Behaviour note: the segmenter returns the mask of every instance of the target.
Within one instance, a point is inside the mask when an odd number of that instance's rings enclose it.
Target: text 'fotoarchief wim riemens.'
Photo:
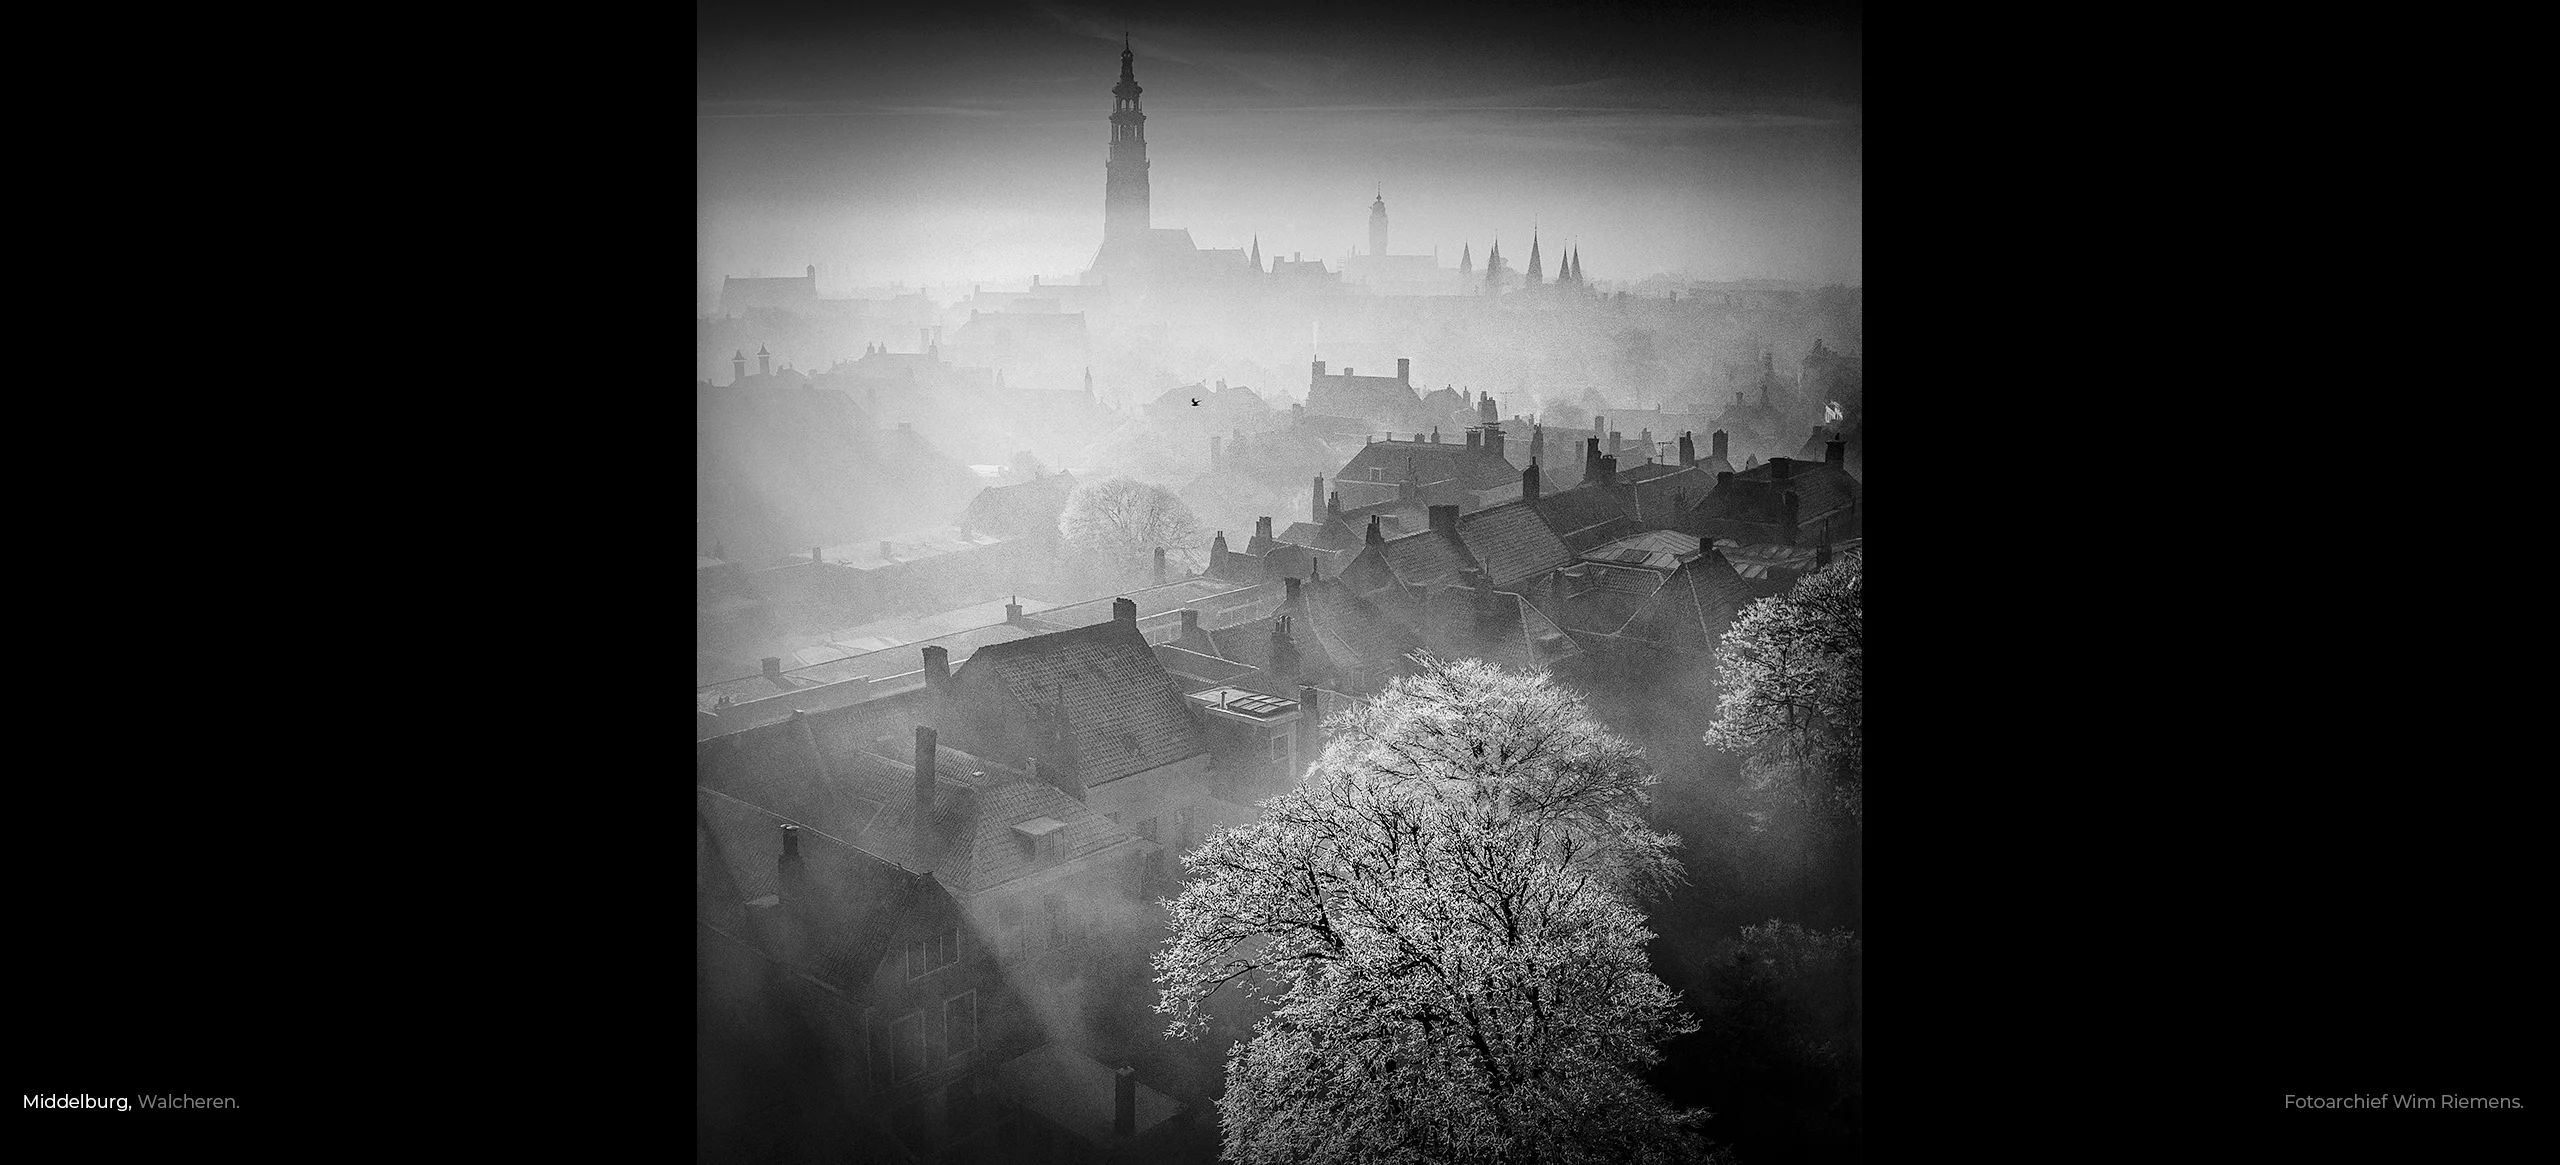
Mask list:
[[[130,1111],[134,1109],[239,1109],[236,1098],[224,1097],[213,1098],[174,1094],[127,1097],[104,1097],[64,1094],[22,1095],[22,1108],[59,1109],[112,1109],[118,1111]]]
[[[2485,1108],[2522,1109],[2521,1099],[2509,1097],[2467,1097],[2448,1094],[2436,1097],[2415,1095],[2384,1094],[2337,1097],[2316,1097],[2285,1094],[2286,1108],[2322,1109],[2385,1108],[2461,1109]]]

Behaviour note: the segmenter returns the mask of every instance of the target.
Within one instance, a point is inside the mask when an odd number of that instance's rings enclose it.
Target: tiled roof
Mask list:
[[[1009,537],[1052,532],[1077,482],[1071,473],[1062,471],[1054,475],[1011,485],[986,487],[973,498],[962,516],[962,525],[968,530]]]
[[[1421,485],[1456,479],[1467,490],[1487,489],[1518,482],[1521,469],[1488,448],[1444,441],[1439,443],[1393,440],[1368,443],[1333,477],[1366,480],[1372,467],[1382,469],[1387,481],[1411,480]]]
[[[801,824],[799,850],[810,900],[806,906],[821,922],[813,931],[823,945],[811,961],[826,981],[858,997],[868,994],[871,975],[894,950],[893,940],[904,921],[932,909],[942,890],[934,883],[789,817],[707,789],[697,789],[698,861],[715,868],[697,876],[743,903],[779,894],[783,824]]]
[[[1619,498],[1595,483],[1542,495],[1536,505],[1539,515],[1569,548],[1586,547],[1610,540],[1632,530]]]
[[[1068,734],[1079,778],[1089,787],[1207,752],[1197,727],[1181,703],[1176,686],[1137,628],[1109,620],[1096,625],[982,648],[965,667],[992,669],[1015,699],[1053,715]]]
[[[1477,565],[1462,544],[1436,531],[1426,529],[1418,533],[1384,541],[1382,545],[1386,565],[1400,584],[1445,585],[1459,581],[1464,571],[1475,569]]]
[[[1365,594],[1401,586],[1388,563],[1387,556],[1383,545],[1365,548],[1343,570],[1339,580]]]
[[[1774,465],[1763,465],[1737,474],[1728,495],[1709,494],[1696,508],[1702,515],[1771,523],[1777,521],[1780,492],[1794,492],[1798,497],[1799,524],[1809,523],[1820,516],[1845,508],[1858,497],[1858,482],[1842,468],[1825,463],[1791,463],[1789,477],[1783,482],[1776,481]]]
[[[1514,503],[1460,515],[1458,522],[1459,539],[1496,586],[1506,586],[1566,563],[1572,555],[1534,508]]]
[[[937,752],[937,784],[931,830],[918,847],[912,759],[893,759],[868,751],[853,761],[854,799],[867,810],[852,843],[910,869],[929,870],[956,893],[979,893],[1044,868],[1031,848],[1014,835],[1012,826],[1044,816],[1062,822],[1057,863],[1068,864],[1127,843],[1131,839],[1121,829],[1051,784],[1030,781],[1016,771],[980,762],[976,770],[956,773],[946,761],[957,751],[945,748]]]

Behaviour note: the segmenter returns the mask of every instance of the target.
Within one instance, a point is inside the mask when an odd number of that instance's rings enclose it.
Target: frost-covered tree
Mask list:
[[[1070,547],[1096,555],[1116,568],[1131,565],[1149,556],[1155,547],[1181,547],[1196,544],[1202,534],[1200,523],[1187,504],[1165,487],[1123,478],[1116,478],[1076,487],[1060,515],[1060,533]]]
[[[1629,1162],[1697,1159],[1705,1150],[1695,1130],[1705,1113],[1674,1111],[1639,1078],[1661,1041],[1696,1028],[1648,968],[1638,895],[1676,881],[1675,837],[1648,829],[1642,816],[1652,776],[1638,750],[1595,724],[1575,698],[1544,679],[1477,662],[1422,658],[1421,670],[1329,722],[1334,737],[1300,789],[1265,802],[1261,820],[1216,834],[1184,859],[1192,880],[1169,905],[1172,936],[1154,958],[1172,1035],[1194,1037],[1205,1027],[1204,1003],[1225,988],[1274,1004],[1251,1040],[1232,1049],[1221,1107],[1226,1159],[1238,1162]]]
[[[1802,804],[1828,808],[1854,821],[1862,814],[1863,582],[1860,562],[1839,561],[1802,579],[1788,594],[1757,601],[1737,619],[1716,648],[1718,707],[1706,743],[1745,757],[1745,771],[1756,787]]]

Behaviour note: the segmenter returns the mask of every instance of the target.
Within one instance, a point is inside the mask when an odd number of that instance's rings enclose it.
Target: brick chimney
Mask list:
[[[1023,608],[1018,601],[1018,595],[1013,600],[1008,602],[1005,608],[1006,615],[1005,622],[1009,625],[1019,625],[1023,619]]]
[[[1722,430],[1717,430],[1712,435],[1712,455],[1717,458],[1726,458],[1728,453],[1728,434]]]
[[[1301,579],[1296,577],[1287,577],[1283,579],[1285,591],[1284,610],[1295,611],[1301,609]]]
[[[1178,611],[1180,622],[1180,635],[1185,640],[1189,640],[1199,635],[1199,613],[1197,609],[1185,608]]]
[[[1792,464],[1791,459],[1786,457],[1773,457],[1769,463],[1772,468],[1772,481],[1784,482],[1790,479]]]
[[[1593,420],[1593,435],[1598,436],[1606,431],[1605,416],[1595,414]]]
[[[923,669],[928,684],[936,689],[949,683],[948,649],[941,646],[926,646],[922,648]]]
[[[1324,512],[1318,516],[1320,520],[1338,519],[1341,515],[1341,505],[1338,491],[1330,491],[1327,496]]]
[[[764,657],[761,662],[763,678],[778,685],[785,683],[780,657]]]
[[[1323,378],[1326,374],[1326,362],[1320,359],[1312,361],[1311,388],[1316,378]]]
[[[1582,476],[1584,481],[1595,481],[1599,476],[1599,464],[1601,456],[1599,449],[1600,439],[1596,437],[1585,437],[1585,446],[1584,470]]]
[[[1460,507],[1455,504],[1432,505],[1428,509],[1430,528],[1435,531],[1453,539],[1457,536],[1457,526]]]
[[[1656,454],[1656,448],[1648,426],[1640,430],[1638,444],[1649,462]]]
[[[1505,456],[1506,448],[1505,432],[1498,423],[1490,423],[1485,426],[1485,449],[1498,458]]]
[[[1134,600],[1126,597],[1114,598],[1112,608],[1114,621],[1135,626],[1137,619],[1137,605]]]
[[[1682,467],[1694,466],[1697,461],[1692,434],[1684,430],[1678,441],[1679,463]]]
[[[1310,521],[1320,523],[1327,519],[1327,503],[1323,476],[1319,474],[1312,477],[1311,492],[1311,514]]]
[[[1441,436],[1439,427],[1435,425],[1431,430],[1429,440],[1431,444],[1436,445],[1441,444]]]
[[[1409,358],[1397,358],[1397,381],[1410,385],[1410,366],[1411,362]]]
[[[1483,432],[1478,428],[1472,427],[1467,430],[1466,439],[1466,446],[1472,452],[1482,448]]]
[[[1154,585],[1159,586],[1165,585],[1167,581],[1167,549],[1159,546],[1154,549],[1153,556],[1153,569]]]
[[[1291,635],[1291,615],[1283,614],[1275,618],[1269,646],[1269,669],[1274,677],[1282,681],[1295,680],[1300,669],[1300,652]]]
[[[745,357],[741,348],[733,357],[733,384],[743,379],[745,375]]]
[[[757,357],[758,375],[770,375],[770,355],[767,349],[761,346]]]
[[[938,738],[936,729],[926,726],[915,728],[913,797],[920,814],[930,809],[934,794]]]
[[[1826,459],[1827,464],[1845,469],[1845,440],[1835,436],[1825,443]]]
[[[1364,540],[1366,545],[1375,546],[1382,545],[1383,540],[1380,516],[1372,515],[1368,519]]]
[[[1521,481],[1521,494],[1523,501],[1533,507],[1537,504],[1540,494],[1540,468],[1534,457],[1527,467],[1523,469]]]
[[[1113,1133],[1117,1136],[1133,1136],[1136,1131],[1136,1097],[1137,1081],[1134,1067],[1124,1066],[1114,1071],[1114,1104]]]
[[[1604,455],[1599,460],[1599,469],[1598,480],[1603,485],[1613,485],[1617,467],[1617,457]]]
[[[1623,445],[1622,436],[1620,432],[1613,430],[1608,433],[1607,456],[1616,457],[1621,453]]]

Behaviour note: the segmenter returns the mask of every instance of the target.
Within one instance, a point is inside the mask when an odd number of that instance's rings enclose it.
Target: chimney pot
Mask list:
[[[1137,623],[1137,605],[1132,598],[1120,597],[1113,601],[1113,620],[1133,626]]]
[[[1410,384],[1410,358],[1397,358],[1397,379],[1401,382]]]
[[[783,680],[783,672],[780,657],[765,657],[761,660],[763,678],[779,683]]]
[[[940,687],[949,681],[948,649],[937,645],[922,647],[923,668],[928,685]]]
[[[1133,1067],[1123,1066],[1114,1072],[1114,1109],[1113,1132],[1119,1136],[1132,1136],[1136,1131],[1136,1074]]]
[[[1617,466],[1617,460],[1615,456],[1604,455],[1599,460],[1599,480],[1602,485],[1613,485]]]
[[[1179,611],[1181,633],[1185,638],[1189,638],[1197,634],[1199,630],[1199,610],[1186,608]]]

